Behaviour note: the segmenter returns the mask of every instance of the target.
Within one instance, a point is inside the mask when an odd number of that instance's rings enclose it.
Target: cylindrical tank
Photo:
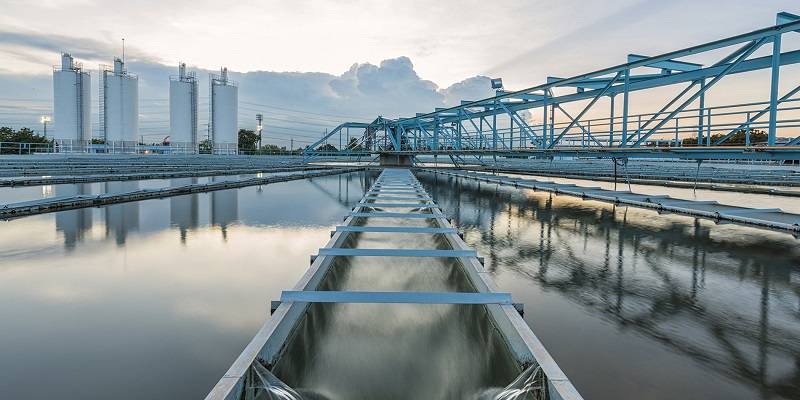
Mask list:
[[[220,75],[211,75],[210,83],[211,113],[211,135],[213,143],[213,149],[216,154],[236,154],[238,143],[238,88],[235,83],[228,79],[227,69],[223,68]]]
[[[186,67],[184,63],[179,64],[179,76],[170,78],[169,104],[170,110],[170,144],[177,148],[181,152],[189,152],[194,153],[197,148],[197,119],[198,89],[196,76],[192,73],[186,73]]]
[[[103,69],[101,88],[101,99],[102,105],[101,122],[106,143],[110,150],[116,152],[127,152],[134,151],[138,136],[138,79],[135,75],[127,74],[123,61],[115,57],[113,71],[107,68]]]
[[[83,72],[80,64],[75,63],[71,55],[63,52],[61,66],[54,69],[53,81],[54,87],[54,123],[53,138],[59,142],[58,148],[63,151],[82,149],[81,143],[91,140],[91,125],[90,121],[91,99],[90,95],[91,81],[88,72]]]

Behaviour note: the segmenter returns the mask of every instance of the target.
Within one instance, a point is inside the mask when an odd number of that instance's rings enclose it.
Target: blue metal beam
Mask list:
[[[446,216],[442,214],[420,213],[402,213],[380,212],[354,212],[349,214],[354,217],[369,218],[394,218],[425,219],[432,219],[443,218]]]
[[[601,90],[590,102],[562,131],[559,135],[548,144],[548,148],[553,148],[558,142],[577,122],[602,96],[606,94],[610,87],[618,80],[622,73],[623,72],[619,72],[612,80],[608,82],[604,89]]]
[[[656,61],[644,66],[674,71],[678,71],[685,72],[695,70],[702,68],[702,64],[693,63],[669,59],[669,60]],[[651,59],[652,57],[634,54],[629,54],[627,59],[629,63],[633,63],[639,61]]]
[[[748,126],[755,121],[770,111],[772,107],[768,106],[760,111],[750,116],[746,121],[735,128],[731,130],[725,135],[714,142],[713,145],[719,145],[725,142],[734,135],[741,130]],[[782,97],[777,101],[778,104],[789,99],[797,93],[800,92],[800,85],[790,91]]]
[[[283,291],[281,297],[281,303],[294,302],[323,303],[394,303],[417,304],[462,304],[485,305],[493,304],[508,305],[512,304],[511,294],[500,292],[412,292],[369,292],[347,291]]]
[[[727,38],[671,52],[637,61],[598,70],[589,73],[577,75],[560,81],[558,85],[554,84],[538,85],[517,91],[509,92],[505,95],[476,101],[465,105],[445,108],[441,111],[454,111],[460,107],[475,106],[480,106],[485,102],[490,102],[512,97],[557,86],[564,86],[568,84],[587,79],[599,77],[639,67],[643,67],[664,61],[669,61],[704,52],[774,36],[774,35],[794,31],[800,29],[800,21],[794,21],[782,25],[774,26]],[[437,114],[434,112],[421,115],[431,117]],[[406,121],[402,119],[397,122]]]
[[[386,249],[364,248],[319,248],[319,256],[352,256],[375,257],[435,257],[450,258],[473,257],[477,257],[477,252],[473,250],[409,249]]]
[[[658,123],[646,134],[637,140],[633,145],[634,147],[638,146],[649,138],[653,134],[687,106],[696,99],[712,87],[731,71],[734,67],[746,59],[751,54],[767,41],[766,37],[753,42],[748,50],[747,50],[733,62],[727,65],[727,67],[716,76],[696,93],[688,98],[685,102]]]
[[[438,234],[459,233],[455,228],[422,227],[392,226],[351,226],[336,226],[336,232],[358,232],[362,233],[367,232],[394,233],[406,233],[429,234]]]

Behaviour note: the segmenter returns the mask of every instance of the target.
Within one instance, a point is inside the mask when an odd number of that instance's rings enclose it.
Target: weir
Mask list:
[[[257,168],[209,170],[197,170],[162,172],[124,173],[77,175],[47,176],[6,178],[0,178],[0,187],[13,187],[79,183],[87,183],[117,181],[126,181],[156,179],[171,179],[193,177],[222,176],[285,172],[309,171],[325,169],[324,167],[315,167],[299,166],[297,167]]]
[[[126,192],[91,195],[82,194],[78,195],[53,197],[6,204],[0,204],[0,218],[12,218],[75,209],[144,200],[177,196],[189,194],[239,188],[251,186],[264,185],[281,182],[339,174],[359,170],[357,169],[333,169],[314,172],[302,172],[293,174],[235,180],[229,180],[204,184],[196,184],[168,187],[160,189],[140,189]]]
[[[455,177],[477,180],[492,183],[568,195],[588,199],[624,204],[644,208],[654,209],[665,212],[670,212],[759,227],[800,233],[800,215],[773,208],[754,208],[722,204],[715,201],[704,201],[677,199],[666,195],[650,195],[634,193],[627,191],[608,190],[595,187],[586,187],[569,184],[563,184],[532,179],[523,179],[480,173],[466,172],[462,173],[456,172],[433,170],[434,173]]]
[[[279,307],[205,399],[209,400],[263,398],[348,400],[367,399],[549,399],[576,400],[583,399],[524,321],[508,293],[498,292],[473,248],[469,248],[408,169],[385,169],[343,224],[337,227],[327,245],[314,257],[310,268],[293,290],[283,291]],[[382,212],[382,207],[394,201],[393,213]],[[408,193],[416,193],[417,203],[408,204]],[[406,193],[399,201],[396,192]]]

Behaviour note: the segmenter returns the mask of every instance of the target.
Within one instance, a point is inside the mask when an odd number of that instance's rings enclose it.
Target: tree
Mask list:
[[[263,146],[262,146],[260,150],[261,152],[272,153],[276,153],[285,152],[287,148],[283,147],[280,147],[276,145],[272,144],[267,144]]]
[[[29,144],[51,144],[52,140],[34,133],[34,131],[25,127],[15,130],[9,127],[0,127],[0,142],[23,143],[27,145],[16,145],[19,147],[4,146],[1,152],[7,154],[12,153],[17,154],[41,151],[43,146],[29,146]]]
[[[746,143],[746,129],[740,129],[724,142],[720,146],[744,146]],[[766,132],[762,130],[750,130],[750,145],[767,141],[768,136]],[[697,146],[697,136],[685,138],[681,141],[683,146]],[[721,133],[717,134],[712,134],[711,139],[712,144],[723,137],[725,135]]]
[[[328,143],[327,143],[323,145],[322,145],[317,148],[317,151],[331,152],[335,152],[339,150],[333,145]]]
[[[212,153],[212,149],[210,141],[207,139],[203,139],[205,140],[200,141],[198,145],[198,150],[200,154],[210,154]]]
[[[34,133],[34,131],[28,128],[24,127],[16,131],[9,127],[0,127],[0,141],[4,142],[25,143],[50,143],[50,139],[47,138]]]
[[[347,150],[355,151],[359,151],[363,150],[362,146],[358,143],[358,139],[355,137],[351,137],[346,147]]]
[[[256,145],[260,138],[253,130],[240,129],[238,133],[238,148],[241,150],[254,151],[257,149]]]

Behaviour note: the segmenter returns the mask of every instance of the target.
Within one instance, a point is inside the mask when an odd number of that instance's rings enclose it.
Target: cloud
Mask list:
[[[494,96],[494,92],[491,88],[490,78],[485,76],[479,75],[456,83],[441,91],[444,95],[444,101],[447,106],[454,106],[460,104],[460,100],[468,100],[472,101]]]
[[[14,31],[0,31],[0,45],[23,48],[30,50],[37,50],[56,53],[67,51],[77,58],[92,60],[108,59],[121,52],[121,43],[112,46],[108,41],[54,34],[25,31],[20,32]],[[158,61],[157,57],[152,56],[134,47],[127,47],[125,57],[131,60],[148,61]]]
[[[254,71],[242,73],[230,71],[231,78],[239,84],[240,127],[251,128],[255,125],[254,114],[264,113],[269,142],[285,146],[293,136],[297,145],[308,143],[319,137],[325,130],[347,121],[369,122],[379,115],[390,118],[401,117],[457,104],[463,99],[480,99],[491,95],[489,79],[483,76],[472,77],[442,89],[433,82],[420,77],[409,57],[402,56],[383,60],[377,65],[370,63],[355,63],[343,73]],[[116,49],[103,42],[92,39],[33,33],[0,32],[0,50],[9,51],[9,45],[18,56],[37,53],[37,57],[27,57],[28,62],[38,59],[44,65],[58,64],[58,53],[67,48],[92,73],[92,84],[94,135],[101,134],[97,129],[98,80],[92,62],[110,63]],[[140,110],[140,133],[146,137],[159,137],[168,134],[168,76],[177,74],[177,66],[165,65],[153,56],[133,48],[127,64],[128,71],[139,76]],[[42,112],[52,106],[52,82],[49,74],[27,75],[0,71],[0,125],[38,127],[38,119]],[[199,122],[200,130],[204,134],[208,116],[208,75],[217,71],[188,67],[198,75],[200,87]],[[37,106],[20,111],[13,100],[22,98],[38,100]],[[38,54],[45,54],[48,58],[44,59]]]

